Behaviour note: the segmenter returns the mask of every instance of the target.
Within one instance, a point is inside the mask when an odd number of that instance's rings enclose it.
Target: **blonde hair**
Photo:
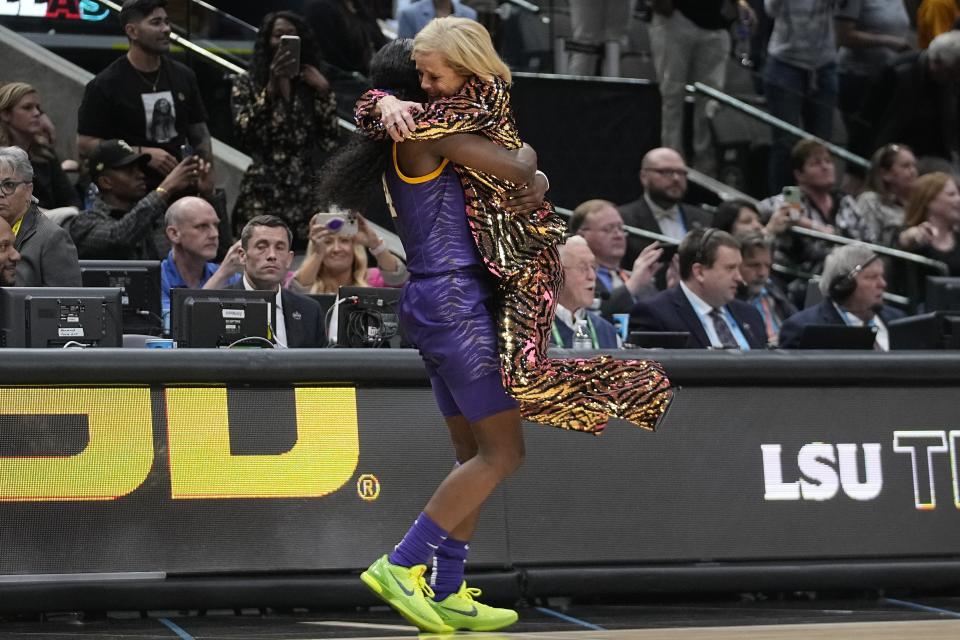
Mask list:
[[[928,210],[929,205],[941,192],[952,178],[949,174],[942,172],[934,172],[920,177],[914,182],[909,200],[906,205],[905,216],[905,224],[910,227],[918,225],[927,220]]]
[[[476,75],[489,82],[495,76],[510,84],[512,78],[510,70],[497,54],[488,31],[479,23],[471,19],[449,16],[432,20],[414,37],[412,54],[414,58],[423,53],[436,53],[442,56],[450,67],[459,75],[464,76]]]
[[[0,112],[11,110],[26,96],[32,93],[40,94],[34,86],[21,82],[11,82],[0,86]],[[49,161],[54,155],[47,139],[41,136],[35,136],[31,142],[30,148],[26,149],[32,160],[38,160]],[[14,144],[9,127],[0,120],[0,146],[9,146]]]
[[[368,262],[365,248],[354,241],[353,245],[354,259],[352,265],[351,281],[350,285],[364,287],[368,286]],[[333,285],[330,277],[324,278],[324,264],[321,262],[316,274],[316,278],[308,293],[313,294],[337,294],[339,285]],[[308,243],[306,256],[312,256],[317,252],[312,241]]]

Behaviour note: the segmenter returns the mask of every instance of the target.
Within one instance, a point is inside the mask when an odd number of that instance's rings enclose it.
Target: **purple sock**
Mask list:
[[[391,564],[408,567],[423,564],[428,564],[431,558],[442,543],[448,537],[448,533],[428,517],[425,513],[421,513],[401,541],[390,554],[388,560]]]
[[[440,601],[459,590],[464,580],[464,573],[466,560],[469,550],[469,542],[461,541],[448,537],[436,551],[431,579],[431,586],[435,593],[434,600]]]

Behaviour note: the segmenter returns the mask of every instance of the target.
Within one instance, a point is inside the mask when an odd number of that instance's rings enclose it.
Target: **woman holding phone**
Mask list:
[[[310,234],[310,220],[317,207],[312,186],[323,155],[335,148],[338,135],[335,98],[327,80],[319,70],[321,62],[314,33],[298,14],[287,11],[280,11],[266,15],[257,36],[249,74],[236,76],[231,94],[234,125],[240,148],[253,159],[242,180],[233,215],[236,235],[249,219],[267,213],[278,215],[286,221],[294,232],[294,249],[306,248]]]

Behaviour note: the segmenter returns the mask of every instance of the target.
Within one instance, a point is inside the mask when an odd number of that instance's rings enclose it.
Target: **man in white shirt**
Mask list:
[[[711,213],[693,205],[683,203],[688,187],[687,177],[688,169],[682,155],[672,148],[660,147],[647,152],[642,160],[639,177],[643,190],[643,196],[637,200],[618,207],[624,223],[628,225],[667,236],[679,242],[690,231],[711,226],[713,217]],[[623,264],[630,266],[639,254],[641,249],[652,241],[636,236],[630,236]]]
[[[293,253],[290,249],[293,233],[282,219],[271,215],[261,215],[250,220],[242,230],[240,244],[240,260],[243,267],[243,279],[230,288],[263,291],[276,291],[276,324],[273,328],[274,338],[278,346],[291,348],[322,347],[326,344],[321,308],[316,301],[308,297],[283,289],[282,284],[287,275],[293,259]]]

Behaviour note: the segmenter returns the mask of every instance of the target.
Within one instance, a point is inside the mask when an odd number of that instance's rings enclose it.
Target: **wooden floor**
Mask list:
[[[774,625],[760,625],[725,627],[708,627],[598,631],[552,632],[517,634],[470,634],[470,638],[481,640],[748,640],[960,640],[960,620],[935,620],[929,621]],[[435,640],[442,636],[428,636]]]

